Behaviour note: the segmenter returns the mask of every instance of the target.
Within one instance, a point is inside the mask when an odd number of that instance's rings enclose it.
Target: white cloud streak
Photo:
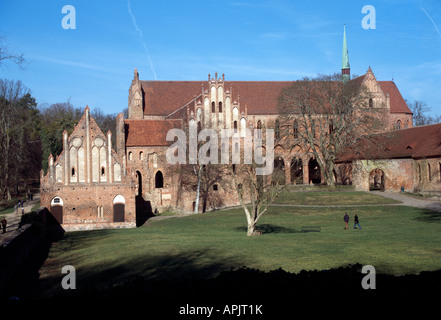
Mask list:
[[[432,23],[436,30],[439,35],[441,36],[441,33],[437,26],[431,17],[424,8],[420,7],[421,9],[427,16]]]
[[[135,28],[141,39],[141,41],[145,50],[145,52],[147,57],[148,63],[153,74],[154,78],[154,80],[157,80],[157,76],[147,47],[143,38],[143,34],[142,30],[138,27],[135,16],[134,15],[131,8],[131,4],[130,0],[127,0],[128,8],[128,12],[131,17],[133,24]]]

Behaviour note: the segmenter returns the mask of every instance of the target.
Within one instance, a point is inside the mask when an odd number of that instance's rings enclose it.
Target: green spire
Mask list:
[[[341,73],[343,77],[343,81],[346,81],[350,79],[351,75],[350,76],[351,71],[351,67],[349,66],[349,62],[348,45],[346,42],[346,25],[344,25],[343,28],[343,57],[341,65]]]

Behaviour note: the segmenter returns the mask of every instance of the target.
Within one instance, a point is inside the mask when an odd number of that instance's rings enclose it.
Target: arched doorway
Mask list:
[[[122,195],[118,195],[114,198],[113,203],[113,222],[124,222],[125,220],[125,200],[123,196]]]
[[[310,183],[315,184],[320,184],[321,182],[321,174],[320,167],[316,159],[315,158],[311,158],[308,163],[309,173],[309,179]]]
[[[293,158],[293,160],[291,162],[290,173],[291,171],[291,183],[294,184],[303,184],[303,170],[302,159],[298,158]]]
[[[372,170],[369,175],[369,190],[372,191],[378,190],[380,191],[384,191],[385,189],[385,176],[384,172],[380,169],[376,168],[377,169]]]
[[[163,188],[164,186],[163,175],[161,171],[157,171],[155,175],[155,188]]]
[[[50,211],[59,224],[62,224],[63,222],[63,199],[57,196],[51,200],[51,204]]]
[[[272,177],[273,184],[281,185],[285,184],[286,181],[285,176],[285,166],[283,158],[279,156],[274,160],[274,168],[273,172]]]
[[[153,216],[152,211],[152,209],[150,201],[145,201],[143,197],[143,189],[142,187],[143,183],[142,179],[142,175],[140,171],[136,171],[136,176],[138,184],[138,190],[135,197],[136,215],[136,225],[137,227],[141,226],[147,221],[149,217]]]

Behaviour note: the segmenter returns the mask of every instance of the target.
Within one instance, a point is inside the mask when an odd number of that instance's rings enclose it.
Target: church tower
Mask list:
[[[343,44],[342,64],[342,69],[341,67],[342,73],[342,79],[344,83],[350,79],[350,67],[349,63],[348,50],[346,38],[345,26],[344,25]]]
[[[143,96],[142,91],[141,84],[139,80],[139,74],[135,67],[134,73],[134,77],[131,85],[129,90],[128,113],[128,119],[143,119]]]

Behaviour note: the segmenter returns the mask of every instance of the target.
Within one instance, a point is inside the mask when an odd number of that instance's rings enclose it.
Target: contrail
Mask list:
[[[437,26],[429,14],[428,14],[424,8],[420,7],[423,12],[425,13],[432,23],[436,30],[439,35],[441,36],[441,33]]]
[[[133,13],[132,13],[130,0],[127,0],[128,8],[128,12],[132,19],[133,24],[141,39],[141,41],[145,50],[151,71],[153,72],[154,78],[156,80],[157,80],[157,76],[152,62],[146,45],[143,39],[143,33],[141,29],[138,26],[136,22],[136,19]]]

